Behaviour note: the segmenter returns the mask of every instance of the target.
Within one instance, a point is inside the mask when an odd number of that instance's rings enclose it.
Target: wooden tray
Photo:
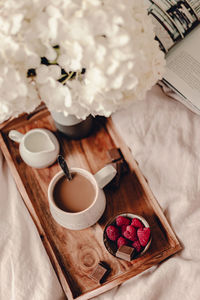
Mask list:
[[[147,183],[131,153],[115,129],[111,119],[96,118],[95,131],[88,137],[78,141],[70,140],[57,132],[49,112],[45,109],[32,116],[25,115],[0,126],[0,145],[9,165],[19,190],[39,232],[42,241],[66,295],[68,299],[88,299],[98,295],[122,283],[126,280],[160,262],[180,250],[181,246],[152,193]],[[46,128],[54,132],[60,142],[61,152],[66,159],[70,167],[82,167],[94,173],[108,162],[107,151],[114,147],[120,148],[130,168],[130,172],[123,177],[119,188],[115,190],[106,188],[107,207],[102,217],[97,224],[87,229],[79,231],[67,230],[56,223],[50,214],[47,196],[47,191],[50,180],[60,169],[57,163],[48,168],[40,169],[35,169],[28,166],[23,162],[19,154],[19,145],[9,139],[8,134],[9,130],[16,129],[23,133],[37,127]],[[130,262],[123,261],[112,256],[106,249],[103,243],[103,230],[109,219],[122,212],[128,212],[144,216],[150,225],[152,234],[152,243],[146,254]],[[89,277],[99,261],[105,261],[112,269],[104,284],[98,284]]]

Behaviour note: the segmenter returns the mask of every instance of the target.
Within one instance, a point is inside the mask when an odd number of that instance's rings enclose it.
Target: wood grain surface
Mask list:
[[[16,183],[26,205],[36,225],[42,241],[66,295],[67,299],[88,299],[110,289],[150,267],[158,263],[180,250],[181,246],[155,198],[131,153],[122,139],[116,131],[111,119],[96,118],[93,130],[90,136],[81,140],[70,140],[58,132],[48,111],[45,109],[30,117],[26,115],[6,123],[1,126],[0,142],[1,148],[7,160]],[[114,147],[119,147],[128,163],[130,170],[121,180],[119,187],[115,189],[105,188],[106,200],[106,209],[101,219],[93,226],[87,229],[76,231],[66,229],[55,222],[50,213],[47,195],[48,185],[52,178],[60,169],[57,163],[47,168],[41,169],[35,169],[28,166],[22,161],[19,152],[19,145],[8,138],[8,130],[15,129],[24,133],[33,128],[45,128],[50,130],[55,134],[59,141],[61,149],[60,153],[64,156],[70,167],[82,167],[94,173],[104,166],[108,161],[107,151]],[[103,243],[103,230],[107,222],[115,215],[127,212],[143,216],[150,224],[152,236],[152,242],[150,247],[144,255],[130,262],[115,258],[106,249]],[[100,260],[110,265],[111,271],[104,283],[100,284],[91,279],[90,275]]]

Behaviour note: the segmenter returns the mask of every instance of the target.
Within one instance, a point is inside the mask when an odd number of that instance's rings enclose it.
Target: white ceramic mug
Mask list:
[[[31,129],[25,134],[20,133],[20,132],[15,130],[11,130],[8,135],[10,139],[18,143],[19,143],[19,150],[21,157],[26,164],[32,167],[37,168],[44,168],[52,164],[56,160],[59,153],[59,148],[60,150],[59,144],[56,138],[52,132],[46,129],[40,128],[35,129]]]
[[[52,179],[49,185],[48,190],[48,197],[50,209],[52,215],[55,220],[62,226],[69,229],[75,230],[79,230],[87,228],[95,224],[99,220],[103,213],[105,209],[106,205],[106,200],[104,192],[102,189],[105,186],[113,179],[116,174],[116,169],[112,165],[108,165],[98,171],[95,175],[92,174],[88,171],[84,169],[80,168],[70,168],[70,172],[80,173],[81,175],[85,177],[91,182],[95,189],[95,195],[92,203],[89,207],[82,211],[78,212],[67,212],[59,208],[56,204],[54,200],[53,194],[55,186],[59,179],[66,175],[62,171],[58,172]]]

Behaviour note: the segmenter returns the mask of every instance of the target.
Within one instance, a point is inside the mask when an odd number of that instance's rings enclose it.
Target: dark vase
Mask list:
[[[51,112],[52,117],[55,123],[56,128],[61,132],[67,137],[71,139],[81,139],[86,137],[91,133],[93,125],[94,118],[90,115],[84,120],[83,119],[79,119],[73,115],[70,115],[66,116],[61,112]]]

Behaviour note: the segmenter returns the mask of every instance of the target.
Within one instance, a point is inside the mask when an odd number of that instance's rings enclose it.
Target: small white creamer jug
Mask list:
[[[19,143],[19,150],[21,157],[26,164],[32,167],[37,168],[44,168],[49,166],[55,162],[59,153],[60,147],[57,139],[54,134],[50,131],[46,129],[40,128],[32,129],[25,134],[20,133],[20,132],[15,130],[11,130],[8,135],[10,139],[18,143]]]

